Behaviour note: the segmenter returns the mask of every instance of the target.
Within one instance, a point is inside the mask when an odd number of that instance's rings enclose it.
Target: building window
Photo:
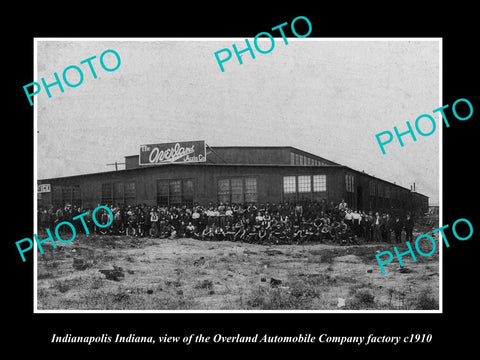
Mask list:
[[[319,193],[327,191],[326,179],[326,175],[301,175],[297,176],[283,176],[283,201],[288,201],[318,200],[322,198]]]
[[[346,175],[346,191],[349,192],[354,192],[354,176],[352,175]]]
[[[53,185],[51,186],[52,198],[52,205],[56,207],[58,207],[62,205],[61,201],[61,187],[59,186]]]
[[[101,203],[105,205],[108,204],[112,204],[113,201],[111,200],[113,199],[112,194],[112,184],[110,183],[104,183],[103,185],[102,183],[101,196]]]
[[[217,198],[218,202],[222,202],[224,203],[230,201],[230,183],[229,179],[219,179],[217,185]]]
[[[298,192],[300,193],[304,193],[311,192],[311,176],[309,175],[307,176],[298,176]]]
[[[182,203],[186,205],[193,205],[194,197],[194,187],[193,180],[189,179],[188,180],[184,180],[182,183]]]
[[[296,177],[294,176],[284,176],[283,179],[283,190],[285,194],[297,193],[296,192]]]
[[[300,165],[300,156],[299,154],[295,154],[295,163],[296,165]]]
[[[384,184],[380,183],[379,185],[378,183],[378,196],[381,197],[385,197],[385,189]]]
[[[245,202],[257,202],[257,183],[256,178],[246,178],[245,181]]]
[[[295,164],[295,154],[292,152],[290,152],[290,164],[293,165]]]
[[[229,200],[233,203],[243,203],[243,183],[242,179],[237,178],[235,179],[230,179],[230,186],[231,200]]]
[[[81,195],[80,186],[78,185],[72,185],[72,204],[77,207],[82,206],[82,202]]]
[[[131,205],[136,203],[136,193],[135,182],[134,181],[123,183],[124,182],[105,183],[102,184],[101,193],[101,203],[105,205],[112,205],[116,206],[125,205]]]
[[[163,206],[168,206],[169,204],[169,185],[168,181],[164,180],[160,180],[158,181],[157,182],[157,204]]]
[[[124,204],[124,184],[121,182],[116,182],[112,184],[113,186],[113,199],[111,203],[112,204],[116,205],[120,205]]]
[[[219,179],[217,183],[217,201],[220,202],[239,203],[252,202],[257,203],[257,178],[231,178],[229,179]]]
[[[62,186],[62,205],[65,205],[66,203],[70,203],[71,197],[71,187],[69,186]]]
[[[313,191],[316,192],[320,192],[325,191],[327,190],[326,183],[326,175],[314,175],[313,178]]]
[[[379,188],[379,184],[378,183],[374,181],[370,181],[370,196],[380,196]]]
[[[54,185],[51,190],[52,196],[52,205],[56,207],[62,207],[68,204],[76,206],[81,206],[82,204],[80,189],[80,185],[66,185],[62,186]]]
[[[157,204],[161,206],[184,205],[192,205],[194,197],[194,184],[192,179],[175,179],[173,180],[157,180]]]
[[[179,180],[174,180],[169,182],[169,205],[177,205],[181,204],[181,181]]]
[[[124,204],[127,205],[134,205],[136,201],[136,186],[134,181],[130,181],[132,182],[127,182],[125,183],[124,192]]]

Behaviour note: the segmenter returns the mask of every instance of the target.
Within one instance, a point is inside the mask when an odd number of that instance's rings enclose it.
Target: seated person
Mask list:
[[[196,227],[192,224],[191,220],[186,227],[185,232],[185,236],[188,237],[192,237],[196,229]]]
[[[284,227],[283,232],[283,242],[289,244],[291,244],[294,233],[294,229],[292,223],[289,223]]]
[[[283,223],[279,222],[272,230],[270,234],[270,241],[277,244],[282,242],[285,240],[284,225]]]
[[[202,232],[201,236],[202,240],[212,240],[213,238],[213,233],[212,229],[208,224]]]
[[[231,224],[227,222],[227,224],[225,230],[225,240],[233,241],[234,240],[234,236],[236,233],[235,229],[233,228]]]
[[[258,239],[260,243],[265,243],[268,238],[267,237],[267,231],[264,226],[261,226],[258,233]]]
[[[314,224],[312,224],[305,228],[304,239],[302,239],[302,242],[309,242],[315,239],[315,229],[313,225]]]
[[[169,239],[174,239],[178,237],[178,233],[176,228],[172,225],[169,225],[168,227],[169,235]]]
[[[292,238],[292,242],[296,242],[297,244],[301,242],[301,238],[303,237],[303,233],[304,231],[303,226],[294,226],[293,231]]]
[[[247,233],[247,232],[243,224],[241,224],[239,228],[236,232],[233,238],[234,241],[244,241],[246,237]]]
[[[258,234],[256,229],[254,225],[250,225],[247,232],[247,242],[254,243],[258,240],[257,239]]]
[[[213,230],[213,234],[214,240],[219,241],[221,241],[225,239],[225,233],[222,227],[220,226],[214,226]]]

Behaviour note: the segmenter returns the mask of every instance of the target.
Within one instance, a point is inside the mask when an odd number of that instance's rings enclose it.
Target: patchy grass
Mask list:
[[[430,288],[426,288],[421,290],[420,292],[415,295],[410,297],[407,302],[410,309],[419,310],[431,310],[438,309],[439,306],[437,298]]]
[[[56,250],[44,243],[45,254],[39,256],[37,264],[38,309],[123,310],[305,310],[361,310],[380,309],[423,310],[438,309],[438,252],[428,257],[420,257],[416,263],[404,256],[405,268],[401,269],[395,261],[386,266],[386,275],[382,274],[375,257],[376,253],[391,249],[395,245],[386,243],[349,246],[317,244],[291,245],[262,245],[227,242],[205,242],[189,239],[172,240],[147,238],[141,239],[118,236],[79,235],[72,243],[59,245]],[[106,275],[113,269],[122,269],[123,276],[111,281]],[[422,244],[424,251],[429,252],[428,243]],[[399,244],[399,252],[404,248]]]
[[[347,301],[347,309],[360,310],[375,309],[375,298],[370,289],[366,289],[362,288],[363,289],[354,289],[352,292],[353,296]]]
[[[299,288],[301,287],[295,287],[291,289],[284,287],[269,288],[269,287],[257,286],[248,296],[245,303],[248,309],[275,310],[285,310],[306,309],[310,309],[314,298],[318,295],[315,290],[307,287]]]

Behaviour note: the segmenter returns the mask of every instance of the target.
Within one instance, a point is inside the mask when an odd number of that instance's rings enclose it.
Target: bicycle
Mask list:
[[[159,233],[158,228],[156,222],[151,222],[151,226],[148,232],[151,237],[158,237]]]

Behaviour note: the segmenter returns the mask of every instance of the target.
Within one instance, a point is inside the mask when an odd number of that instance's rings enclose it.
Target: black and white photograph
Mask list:
[[[47,228],[66,243],[45,241],[35,253],[36,311],[144,311],[363,312],[440,312],[441,252],[427,239],[418,243],[419,251],[388,259],[391,254],[408,252],[407,242],[417,245],[414,238],[439,227],[441,126],[437,131],[428,120],[415,123],[420,114],[429,114],[441,125],[442,118],[432,111],[441,107],[441,38],[288,38],[264,36],[253,41],[239,38],[223,39],[36,39],[36,76],[43,88],[35,97],[36,124],[37,232],[39,239],[48,238]],[[389,143],[378,133],[394,134],[394,126],[401,135]],[[437,244],[440,232],[431,235]]]
[[[30,348],[40,357],[164,357],[243,356],[297,357],[306,354],[322,358],[372,356],[435,357],[450,350],[470,354],[478,341],[474,327],[478,244],[476,141],[479,109],[475,10],[466,4],[430,7],[404,3],[381,7],[371,4],[269,4],[260,12],[260,4],[180,4],[137,4],[64,5],[33,3],[8,12],[4,27],[5,95],[3,201],[4,256],[5,350],[21,356]]]

